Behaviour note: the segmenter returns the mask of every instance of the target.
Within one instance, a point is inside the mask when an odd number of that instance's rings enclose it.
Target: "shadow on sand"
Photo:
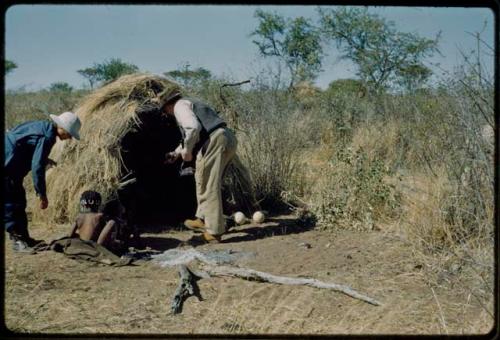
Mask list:
[[[135,248],[139,250],[144,250],[149,248],[156,252],[163,252],[167,250],[179,247],[182,243],[184,242],[175,238],[158,237],[152,236],[141,236],[139,243],[134,245]]]
[[[249,224],[250,225],[237,226],[228,230],[223,239],[223,243],[233,243],[263,239],[268,237],[292,234],[296,234],[308,231],[314,229],[316,222],[314,218],[301,219],[279,218],[269,218],[267,222],[261,225]],[[245,233],[246,235],[229,236],[236,233]]]
[[[276,236],[302,233],[314,229],[316,221],[313,217],[295,219],[293,218],[270,218],[264,223],[259,225],[255,224],[249,224],[238,226],[234,226],[234,222],[231,224],[228,220],[228,231],[224,234],[222,243],[235,243],[248,241],[252,241],[269,237]],[[200,234],[194,233],[192,238],[186,242],[175,238],[171,238],[151,236],[140,236],[140,243],[134,247],[143,250],[149,248],[156,252],[162,252],[184,245],[198,246],[204,244],[198,240]],[[171,228],[148,228],[150,233],[154,229],[155,232],[160,232]],[[185,230],[189,233],[191,231]]]

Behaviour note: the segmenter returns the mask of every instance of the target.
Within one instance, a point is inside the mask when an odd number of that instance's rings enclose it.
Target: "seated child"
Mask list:
[[[70,237],[78,237],[83,240],[90,240],[113,251],[119,241],[116,239],[118,232],[119,224],[114,220],[105,215],[101,212],[98,212],[101,202],[101,196],[98,192],[92,191],[86,191],[81,195],[80,202],[80,211],[73,226]]]

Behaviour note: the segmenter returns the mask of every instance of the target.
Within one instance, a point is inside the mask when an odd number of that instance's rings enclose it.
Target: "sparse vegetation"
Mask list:
[[[438,38],[428,39],[397,32],[391,24],[362,10],[321,11],[323,33],[343,47],[344,56],[357,63],[359,79],[334,80],[327,89],[321,90],[310,83],[320,71],[323,54],[319,42],[319,32],[304,17],[293,21],[274,14],[256,11],[261,24],[253,34],[262,56],[279,58],[289,69],[289,84],[279,77],[269,80],[259,77],[248,86],[225,88],[221,99],[221,85],[235,80],[218,78],[205,68],[175,70],[164,73],[180,81],[193,94],[212,104],[226,119],[238,136],[238,154],[249,190],[263,209],[273,212],[287,210],[327,231],[346,229],[366,232],[381,230],[393,232],[408,245],[408,253],[420,266],[424,282],[432,289],[441,285],[452,285],[457,291],[475,297],[486,315],[481,322],[493,315],[494,257],[494,155],[495,139],[493,78],[484,71],[479,50],[471,55],[463,54],[463,65],[433,87],[423,87],[432,72],[421,61],[437,51]],[[78,183],[72,178],[58,179],[60,205],[49,208],[48,212],[62,221],[68,221],[67,202],[77,198],[75,187],[99,182],[102,186],[118,185],[122,175],[121,156],[94,158],[98,152],[107,155],[116,144],[100,141],[111,136],[120,136],[114,129],[129,130],[128,120],[121,122],[114,116],[122,109],[132,116],[140,98],[132,91],[134,84],[123,88],[119,98],[132,98],[138,102],[123,108],[118,100],[110,104],[106,101],[114,96],[104,90],[91,111],[80,108],[81,112],[101,112],[83,132],[101,125],[102,111],[112,117],[93,142],[92,164],[113,159],[113,176],[107,177],[95,170],[82,168]],[[54,83],[47,89],[36,92],[6,91],[5,124],[7,129],[27,120],[47,118],[46,114],[77,109],[89,91],[74,89],[66,83]],[[77,71],[89,81],[90,87],[138,70],[137,66],[114,60]],[[235,314],[220,327],[233,333],[245,332],[249,326]],[[394,49],[393,59],[387,59],[387,48]],[[149,96],[149,81],[140,92]],[[478,47],[489,49],[481,40],[477,35]],[[370,49],[364,39],[375,39]],[[306,46],[296,43],[306,39]],[[232,176],[231,186],[238,185]]]
[[[91,67],[84,68],[77,71],[79,74],[89,81],[90,88],[92,88],[97,84],[105,84],[117,79],[123,75],[135,73],[139,72],[139,69],[136,65],[122,61],[120,58],[112,58],[100,63],[96,63]]]
[[[10,60],[5,59],[5,67],[4,71],[6,76],[7,75],[12,72],[12,71],[18,67],[16,63]]]

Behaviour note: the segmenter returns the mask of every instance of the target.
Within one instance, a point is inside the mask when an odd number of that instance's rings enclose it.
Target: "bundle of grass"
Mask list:
[[[175,89],[184,92],[178,85],[164,78],[148,74],[135,74],[124,76],[92,93],[83,99],[76,111],[82,122],[81,142],[69,141],[61,148],[53,148],[58,154],[57,160],[58,166],[47,171],[47,181],[49,208],[41,213],[38,209],[33,209],[33,219],[41,221],[63,223],[73,220],[77,213],[79,196],[84,190],[94,190],[100,192],[105,203],[105,209],[118,209],[109,213],[118,214],[123,206],[127,212],[127,218],[133,218],[133,224],[170,223],[193,214],[196,208],[194,177],[179,177],[179,163],[171,165],[164,164],[164,154],[176,148],[181,138],[179,130],[174,120],[154,111],[136,110],[147,105],[158,103],[163,94]],[[246,209],[253,204],[249,178],[239,178],[247,175],[240,162],[236,161],[230,166],[225,183],[231,185],[223,190],[231,201],[231,207],[235,209]]]

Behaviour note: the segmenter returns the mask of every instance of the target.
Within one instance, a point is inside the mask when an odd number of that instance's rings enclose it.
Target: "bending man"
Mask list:
[[[13,247],[14,251],[23,252],[33,252],[32,247],[38,242],[30,237],[28,230],[28,224],[26,212],[26,196],[23,184],[23,179],[31,169],[35,191],[40,201],[39,205],[41,209],[45,209],[49,206],[46,191],[45,173],[48,157],[57,137],[62,141],[73,137],[79,141],[79,132],[81,124],[79,119],[73,112],[65,112],[58,116],[50,114],[51,121],[34,121],[21,124],[6,133],[5,138],[5,186],[4,221],[6,230],[14,243]]]
[[[195,161],[195,180],[196,184],[197,208],[195,219],[186,220],[184,224],[189,229],[202,232],[202,240],[206,242],[221,242],[221,236],[225,231],[225,221],[223,217],[222,198],[221,188],[224,171],[227,166],[236,153],[237,141],[233,132],[227,128],[226,124],[211,107],[195,99],[183,98],[179,91],[173,91],[165,97],[162,106],[162,113],[174,116],[183,136],[181,144],[173,151],[166,155],[167,162],[172,163],[181,157],[184,162]]]

